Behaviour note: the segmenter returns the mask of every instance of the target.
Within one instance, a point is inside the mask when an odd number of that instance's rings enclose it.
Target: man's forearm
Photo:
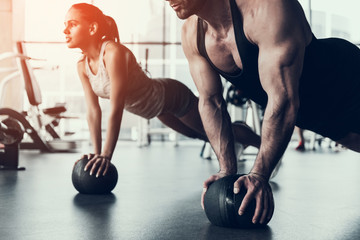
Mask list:
[[[213,101],[200,101],[200,112],[202,120],[204,124],[204,128],[205,130],[211,145],[219,161],[220,167],[220,171],[229,174],[235,174],[237,171],[237,167],[234,146],[234,140],[231,123],[230,117],[227,111],[227,107],[225,101],[222,99],[217,102]]]
[[[282,108],[272,109],[266,110],[265,113],[262,128],[262,133],[261,146],[257,157],[251,172],[257,173],[262,175],[267,179],[269,179],[272,171],[283,154],[286,149],[291,137],[294,128],[297,109],[296,109],[290,104],[285,104]]]

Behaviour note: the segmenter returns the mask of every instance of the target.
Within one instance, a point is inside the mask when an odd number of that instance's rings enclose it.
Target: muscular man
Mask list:
[[[220,171],[204,182],[204,195],[210,183],[220,178],[237,172],[230,118],[222,94],[221,75],[240,89],[252,100],[266,108],[263,121],[261,146],[253,167],[249,174],[239,178],[234,185],[234,193],[239,192],[239,188],[244,187],[248,190],[239,210],[241,215],[252,199],[256,199],[256,208],[252,222],[268,222],[271,218],[275,207],[271,188],[268,182],[270,175],[286,148],[293,132],[295,125],[301,128],[311,130],[336,141],[355,151],[360,152],[360,50],[354,45],[342,39],[316,39],[311,30],[301,6],[297,0],[167,0],[180,19],[186,19],[182,32],[182,42],[184,51],[189,63],[191,74],[199,92],[199,108],[206,132],[219,161]]]

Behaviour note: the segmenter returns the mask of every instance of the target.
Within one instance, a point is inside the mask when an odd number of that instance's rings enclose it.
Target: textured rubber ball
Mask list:
[[[111,192],[115,187],[117,183],[118,179],[118,174],[115,166],[110,163],[109,169],[105,176],[100,175],[97,179],[96,174],[90,175],[90,170],[84,171],[85,166],[89,160],[85,157],[80,160],[76,164],[73,169],[72,176],[72,181],[73,185],[78,192],[84,194],[107,194]]]
[[[246,193],[246,189],[241,188],[240,193],[236,194],[233,193],[233,184],[241,175],[230,175],[217,180],[210,185],[205,195],[204,200],[204,207],[206,215],[210,222],[216,226],[236,228],[247,228],[262,227],[267,225],[258,223],[254,225],[252,222],[252,218],[254,214],[256,204],[254,199],[245,211],[243,215],[240,216],[238,213],[239,208],[244,197]]]

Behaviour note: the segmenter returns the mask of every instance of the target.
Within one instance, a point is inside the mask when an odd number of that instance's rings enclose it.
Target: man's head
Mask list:
[[[208,0],[166,0],[164,1],[168,1],[170,5],[176,13],[179,18],[182,19],[186,19],[191,16],[191,15],[196,14],[200,11],[207,1]]]

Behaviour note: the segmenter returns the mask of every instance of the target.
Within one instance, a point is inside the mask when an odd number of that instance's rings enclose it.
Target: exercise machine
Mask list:
[[[58,132],[57,128],[61,119],[74,117],[65,115],[66,109],[65,104],[57,104],[56,106],[49,108],[41,108],[42,100],[41,90],[30,63],[30,60],[37,60],[27,56],[24,44],[23,42],[16,42],[16,53],[4,53],[0,59],[4,59],[7,57],[15,57],[18,65],[18,70],[11,69],[12,72],[1,81],[0,90],[1,96],[4,96],[5,84],[15,77],[20,75],[24,81],[25,91],[30,105],[26,111],[19,112],[10,108],[0,108],[0,120],[6,118],[14,118],[23,126],[25,135],[23,140],[20,144],[20,149],[37,149],[43,152],[63,152],[76,151],[80,142],[72,139],[65,139],[63,135]]]

